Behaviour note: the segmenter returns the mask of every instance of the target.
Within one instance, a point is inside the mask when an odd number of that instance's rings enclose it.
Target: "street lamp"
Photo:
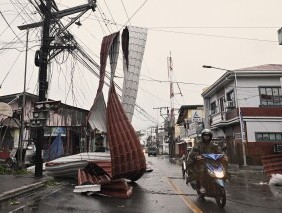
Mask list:
[[[201,67],[206,68],[210,68],[214,69],[223,70],[232,73],[234,73],[235,83],[235,90],[236,100],[236,104],[238,108],[238,114],[240,127],[241,135],[242,148],[243,156],[243,160],[244,166],[247,166],[246,157],[246,153],[244,143],[244,128],[242,120],[241,110],[238,99],[237,85],[238,85],[236,72],[231,70],[215,67],[207,65],[204,65]]]

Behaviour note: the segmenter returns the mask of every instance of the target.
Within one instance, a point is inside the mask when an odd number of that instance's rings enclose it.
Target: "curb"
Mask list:
[[[0,194],[0,203],[2,203],[2,202],[18,196],[32,191],[40,188],[44,187],[45,183],[49,180],[45,180],[40,182],[24,186],[11,190],[4,192]]]

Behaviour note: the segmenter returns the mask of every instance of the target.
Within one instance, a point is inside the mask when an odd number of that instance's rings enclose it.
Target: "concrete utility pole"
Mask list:
[[[39,73],[39,102],[46,101],[46,95],[48,87],[47,76],[47,70],[48,60],[50,41],[49,35],[50,29],[51,7],[51,5],[50,0],[46,0],[46,8],[42,11],[44,15],[43,28],[43,32],[41,48],[40,52],[41,52],[40,56]],[[35,143],[36,145],[35,166],[35,175],[36,177],[40,177],[42,176],[43,168],[42,149],[42,145],[44,137],[44,131],[43,126],[40,126],[36,128],[36,139]]]
[[[170,158],[174,156],[175,154],[174,134],[174,94],[175,96],[174,91],[172,78],[173,70],[173,66],[171,54],[170,52],[170,58],[169,56],[167,60],[168,70],[168,76],[170,84],[170,109],[171,107],[170,114],[169,131],[169,156]]]
[[[55,105],[57,106],[58,102],[46,102],[46,94],[48,89],[47,74],[47,69],[48,63],[51,58],[53,58],[49,56],[51,50],[59,50],[75,48],[74,47],[59,45],[50,45],[55,39],[56,36],[60,37],[62,32],[64,31],[73,23],[80,17],[89,9],[95,11],[96,5],[96,0],[88,0],[88,4],[83,5],[59,11],[56,6],[54,0],[46,0],[46,5],[42,0],[39,9],[44,17],[43,22],[34,23],[20,26],[19,29],[23,30],[38,27],[43,26],[42,42],[40,50],[36,52],[35,65],[39,67],[39,99],[34,108],[38,108],[36,112],[34,112],[34,118],[36,114],[37,115],[42,114],[45,116],[34,119],[33,118],[36,132],[35,146],[36,144],[35,169],[35,177],[42,177],[43,168],[42,149],[42,145],[44,137],[44,128],[47,118],[48,111]],[[60,21],[58,20],[65,16],[73,14],[80,12],[78,16],[72,19],[69,24],[59,30],[54,38],[50,36],[50,25]],[[55,12],[52,12],[52,7],[55,8]],[[53,54],[56,55],[57,53]]]

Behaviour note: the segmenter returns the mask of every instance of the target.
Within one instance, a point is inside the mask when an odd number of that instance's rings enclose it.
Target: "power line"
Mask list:
[[[121,0],[122,5],[126,14],[129,24],[131,25],[130,19],[128,15],[127,11],[123,2],[123,0]]]
[[[247,40],[255,41],[268,42],[278,42],[276,41],[261,39],[246,38],[242,37],[225,36],[221,35],[206,34],[200,33],[193,33],[177,31],[168,30],[152,29],[149,28],[149,30],[154,31],[156,31],[168,33],[182,34],[189,35],[202,36],[211,37],[226,38],[230,39]]]
[[[129,21],[130,23],[130,21],[138,12],[146,3],[148,1],[146,0],[144,2],[133,14],[125,23],[123,26],[124,27]],[[121,27],[120,31],[122,29]]]

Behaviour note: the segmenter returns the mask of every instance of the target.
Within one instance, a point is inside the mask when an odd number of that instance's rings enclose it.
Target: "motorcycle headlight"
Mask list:
[[[224,176],[224,172],[222,171],[214,171],[214,173],[215,177],[219,178],[223,178]]]

